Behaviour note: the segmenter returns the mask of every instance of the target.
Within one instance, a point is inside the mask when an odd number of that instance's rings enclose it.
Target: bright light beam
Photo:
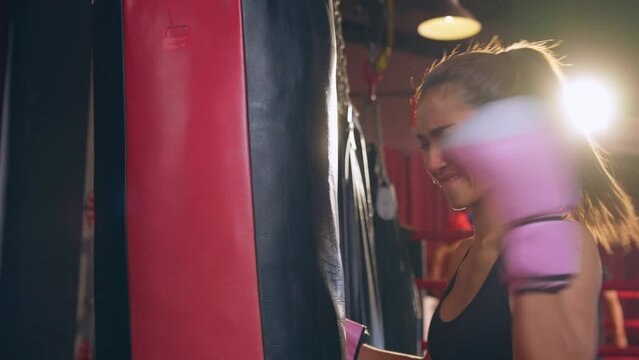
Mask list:
[[[605,83],[595,77],[587,76],[577,77],[572,79],[568,78],[563,89],[562,98],[562,106],[567,116],[574,125],[583,132],[589,136],[606,129],[614,119],[617,109],[617,103],[615,95],[612,89]]]

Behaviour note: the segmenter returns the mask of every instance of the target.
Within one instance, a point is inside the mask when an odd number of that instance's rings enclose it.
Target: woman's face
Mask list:
[[[476,203],[481,195],[471,178],[460,168],[446,160],[442,155],[440,144],[441,137],[455,125],[468,119],[470,115],[474,112],[474,108],[462,104],[459,92],[445,87],[439,87],[429,90],[423,94],[417,110],[416,129],[424,166],[434,181],[443,191],[450,206],[455,209],[461,209],[469,207]]]

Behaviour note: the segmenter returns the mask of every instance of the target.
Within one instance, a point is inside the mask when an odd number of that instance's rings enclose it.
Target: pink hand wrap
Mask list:
[[[345,329],[346,347],[346,354],[348,360],[356,360],[359,352],[360,347],[362,346],[366,336],[366,327],[362,325],[352,321],[348,319],[345,319],[344,324]]]

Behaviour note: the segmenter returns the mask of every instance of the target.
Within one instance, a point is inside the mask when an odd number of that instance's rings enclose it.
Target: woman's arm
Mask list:
[[[603,292],[604,306],[609,318],[612,322],[613,326],[614,342],[617,347],[623,348],[627,348],[628,344],[627,336],[625,330],[623,310],[616,290],[607,290]]]
[[[371,346],[364,344],[360,350],[358,360],[427,360],[429,357],[420,357],[412,355],[398,353],[381,350]]]
[[[572,279],[571,283],[567,288],[555,293],[533,292],[526,292],[522,294],[511,294],[510,298],[513,321],[513,353],[516,360],[560,359],[571,360],[595,359],[598,346],[598,302],[601,285],[601,266],[596,246],[591,236],[585,230],[582,239],[581,269],[579,274]]]

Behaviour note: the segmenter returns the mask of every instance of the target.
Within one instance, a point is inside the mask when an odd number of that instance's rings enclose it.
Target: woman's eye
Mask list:
[[[429,150],[430,148],[430,143],[426,142],[420,142],[419,144],[419,148],[422,150]]]

